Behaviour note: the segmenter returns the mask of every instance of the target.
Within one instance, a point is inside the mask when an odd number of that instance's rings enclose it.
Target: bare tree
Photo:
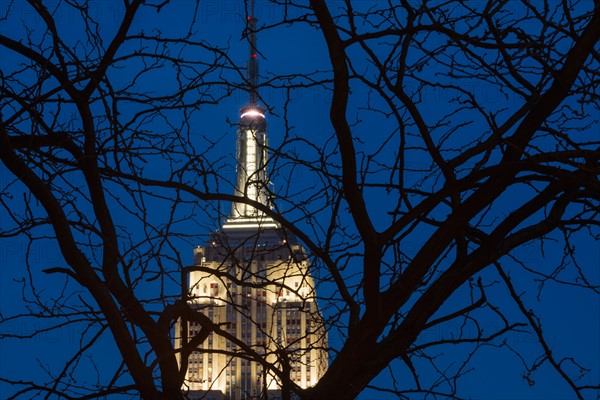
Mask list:
[[[329,55],[325,68],[292,65],[283,73],[263,73],[262,93],[272,89],[283,101],[260,99],[285,126],[284,138],[270,149],[269,169],[277,186],[274,209],[233,194],[230,157],[223,157],[221,136],[194,135],[220,102],[245,86],[245,73],[226,48],[206,41],[196,28],[202,3],[134,0],[113,4],[116,24],[98,23],[89,3],[65,1],[51,6],[30,0],[26,4],[7,2],[0,19],[17,30],[1,33],[0,157],[11,178],[2,180],[2,239],[25,239],[28,254],[22,266],[23,307],[0,316],[3,325],[18,321],[44,321],[39,329],[24,334],[2,330],[3,343],[73,326],[81,334],[63,368],[48,371],[48,377],[1,377],[4,387],[13,386],[12,398],[103,398],[110,395],[162,399],[180,399],[186,364],[178,365],[177,356],[190,354],[210,333],[237,340],[181,298],[181,271],[191,264],[180,246],[197,242],[199,230],[210,231],[217,227],[226,203],[234,201],[257,207],[299,238],[310,253],[320,302],[331,336],[329,369],[316,386],[305,390],[292,383],[285,362],[272,364],[241,342],[238,357],[258,362],[280,378],[286,391],[304,399],[354,399],[367,388],[403,398],[459,398],[465,394],[458,385],[487,345],[515,354],[515,365],[532,384],[542,366],[550,366],[578,399],[600,396],[597,372],[555,348],[546,338],[539,308],[545,292],[574,288],[598,300],[597,263],[579,244],[598,240],[600,142],[598,138],[600,3],[572,1],[448,2],[411,1],[265,2],[275,13],[260,26],[260,35],[320,34],[320,47]],[[304,136],[293,95],[316,90],[326,96],[330,115],[319,138]],[[103,337],[111,337],[120,357],[112,371],[102,369],[95,382],[82,382]],[[64,262],[50,266],[32,261],[30,249],[38,242],[57,242]],[[182,347],[173,346],[174,325],[180,318],[198,323],[197,336]],[[512,332],[529,332],[537,341],[525,350],[504,340]],[[530,263],[519,250],[536,245],[544,262]],[[185,23],[164,25],[158,15],[185,14]],[[447,367],[438,353],[460,346],[460,355],[448,350],[455,366]],[[447,325],[461,327],[455,334],[428,334]],[[43,282],[51,277],[62,284],[50,291]],[[18,22],[24,8],[36,18]],[[59,15],[70,15],[69,24],[59,24]],[[374,379],[383,372],[388,378],[384,384]],[[494,321],[492,330],[482,322]]]

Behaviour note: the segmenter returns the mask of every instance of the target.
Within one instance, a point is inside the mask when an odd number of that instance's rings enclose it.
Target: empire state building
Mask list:
[[[237,134],[237,177],[235,194],[249,201],[232,203],[230,215],[220,230],[212,235],[208,244],[194,248],[194,266],[188,276],[186,299],[189,305],[209,319],[215,328],[208,332],[200,323],[183,320],[177,326],[176,349],[197,339],[199,344],[190,354],[180,354],[180,364],[186,372],[182,391],[191,399],[235,400],[248,399],[275,399],[281,397],[283,391],[291,391],[315,385],[327,368],[327,334],[316,302],[315,285],[310,272],[310,262],[305,250],[292,233],[283,228],[260,209],[271,209],[267,168],[267,127],[265,110],[258,105],[258,65],[256,47],[256,18],[248,17],[250,53],[247,69],[249,89],[249,102],[242,108]]]

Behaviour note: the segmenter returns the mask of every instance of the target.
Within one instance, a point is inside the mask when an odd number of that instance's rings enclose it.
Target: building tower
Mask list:
[[[182,390],[191,399],[235,400],[277,398],[281,395],[283,376],[290,377],[293,386],[305,388],[315,385],[327,368],[327,335],[316,303],[314,282],[309,271],[309,261],[304,248],[297,241],[292,233],[284,229],[263,211],[272,206],[267,169],[267,136],[265,110],[258,105],[258,63],[256,47],[256,20],[252,11],[248,18],[250,53],[247,69],[249,103],[242,108],[237,135],[237,177],[235,194],[253,202],[258,208],[244,202],[233,202],[230,215],[219,231],[213,234],[208,244],[194,248],[194,267],[188,276],[187,302],[220,328],[209,333],[202,342],[187,358],[187,369]],[[201,323],[184,321],[177,325],[176,349],[206,334]]]

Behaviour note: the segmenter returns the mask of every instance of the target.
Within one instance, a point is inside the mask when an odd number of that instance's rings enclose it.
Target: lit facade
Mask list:
[[[314,296],[314,283],[309,271],[309,263],[303,247],[293,242],[293,237],[279,229],[255,230],[228,227],[207,246],[197,246],[194,251],[194,264],[205,268],[190,273],[189,303],[209,318],[235,340],[229,340],[226,335],[211,333],[199,348],[190,355],[184,388],[190,398],[241,399],[278,398],[281,379],[259,360],[264,360],[288,376],[294,384],[302,388],[313,386],[327,369],[327,337]],[[190,340],[201,331],[200,324],[189,323],[187,335]]]
[[[327,368],[327,334],[317,306],[314,281],[309,271],[309,262],[306,252],[293,235],[264,213],[264,209],[271,209],[267,165],[267,136],[265,111],[257,105],[257,93],[258,65],[256,59],[255,18],[249,18],[251,30],[249,72],[250,96],[249,106],[242,108],[237,136],[237,178],[235,194],[255,203],[237,202],[232,204],[231,213],[221,230],[213,235],[210,243],[194,248],[194,267],[188,276],[187,302],[219,326],[219,331],[210,333],[189,357],[182,391],[191,399],[273,399],[280,396],[282,376],[288,377],[294,387],[306,388],[315,385]],[[202,331],[201,324],[193,322],[179,322],[176,328],[175,346],[178,350]]]

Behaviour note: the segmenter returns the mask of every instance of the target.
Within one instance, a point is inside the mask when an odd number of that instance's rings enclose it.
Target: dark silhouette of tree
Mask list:
[[[302,32],[317,28],[329,56],[326,71],[292,65],[284,74],[266,74],[260,90],[281,93],[282,103],[261,99],[271,113],[285,122],[284,138],[270,149],[269,168],[277,187],[273,210],[234,194],[230,158],[222,156],[222,137],[196,134],[220,102],[245,87],[245,72],[226,49],[205,40],[196,28],[202,3],[130,0],[110,3],[118,23],[105,25],[96,20],[89,3],[65,1],[50,5],[33,0],[3,5],[1,20],[20,29],[1,33],[0,157],[9,177],[2,180],[2,239],[24,239],[28,253],[19,269],[23,274],[23,310],[0,316],[3,324],[29,320],[44,321],[38,330],[22,334],[4,331],[3,343],[73,326],[82,334],[64,368],[48,372],[48,377],[1,377],[3,384],[15,388],[10,398],[102,398],[127,394],[148,399],[180,399],[186,363],[180,368],[176,357],[190,353],[212,333],[226,336],[228,332],[181,300],[181,269],[191,264],[180,249],[216,227],[228,201],[246,202],[267,213],[302,241],[310,254],[326,327],[340,339],[330,346],[330,368],[314,388],[300,389],[283,370],[240,342],[240,357],[259,362],[279,376],[288,391],[304,399],[355,399],[366,387],[406,398],[461,398],[460,381],[485,346],[496,346],[514,354],[525,379],[533,384],[541,365],[550,366],[579,399],[598,397],[597,372],[556,350],[547,339],[535,305],[548,286],[574,288],[597,297],[599,287],[592,276],[598,264],[577,246],[580,240],[598,240],[600,197],[600,142],[598,137],[600,2],[555,1],[467,2],[389,1],[269,2],[276,16],[260,23],[260,35]],[[316,90],[326,95],[330,121],[323,121],[320,142],[295,131],[293,95]],[[100,372],[96,383],[81,385],[78,380],[100,340],[110,336],[122,358],[115,370]],[[32,260],[30,249],[35,243],[56,241],[65,262],[50,266]],[[201,332],[180,349],[173,345],[174,324],[181,319],[198,323]],[[503,339],[511,332],[529,332],[537,341],[526,352]],[[531,244],[550,254],[540,263],[531,264],[519,251]],[[157,18],[172,11],[188,17],[185,24],[165,28]],[[455,367],[445,368],[436,354],[459,345]],[[447,325],[463,327],[455,336],[426,334]],[[43,289],[46,279],[62,283],[58,290]],[[372,382],[381,372],[390,375],[386,384]],[[23,8],[36,18],[19,22]],[[190,220],[206,224],[190,233]],[[492,330],[481,321],[495,321]]]

